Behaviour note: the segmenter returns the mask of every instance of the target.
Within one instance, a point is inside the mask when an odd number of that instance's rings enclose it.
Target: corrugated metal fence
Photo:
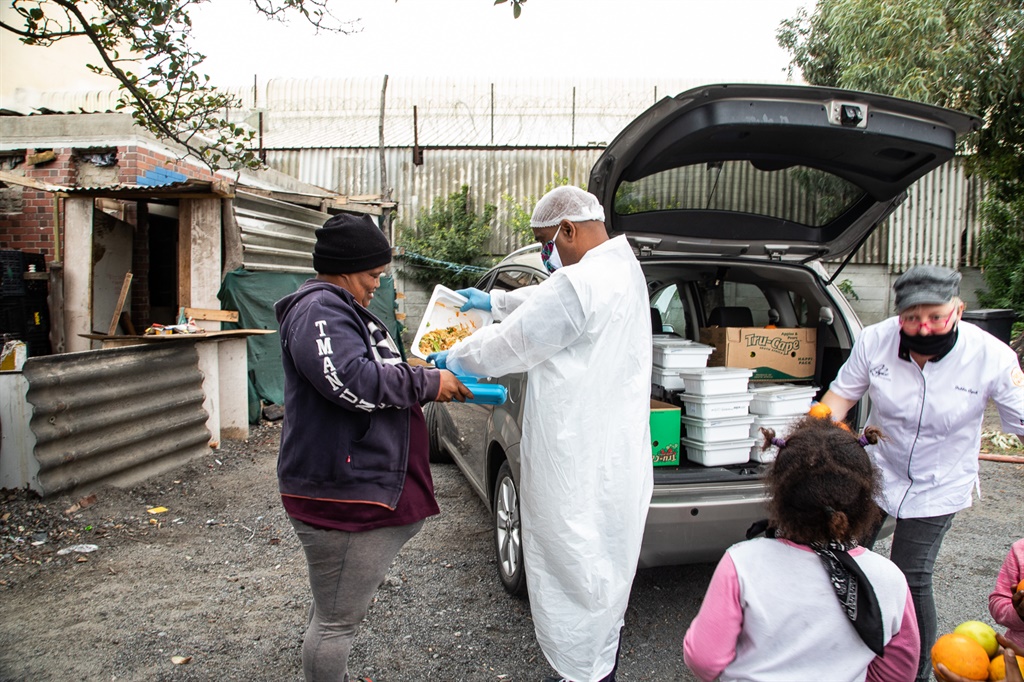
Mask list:
[[[468,184],[475,211],[480,213],[487,202],[498,207],[489,248],[493,254],[506,254],[518,246],[509,219],[509,198],[530,210],[533,203],[556,178],[566,178],[572,184],[585,185],[592,165],[601,153],[601,149],[538,149],[526,150],[504,149],[442,149],[425,151],[422,166],[412,164],[412,149],[389,148],[384,151],[389,183],[393,189],[392,196],[399,204],[396,218],[400,226],[413,226],[420,210],[428,210],[434,200],[458,191],[461,185]],[[375,150],[337,149],[269,151],[266,157],[270,165],[303,181],[350,195],[377,193],[380,183],[379,153]]]
[[[30,426],[36,440],[34,456],[38,464],[38,491],[45,495],[111,482],[131,482],[178,466],[194,456],[209,452],[210,434],[206,426],[208,416],[203,406],[204,395],[196,345],[189,342],[169,342],[156,345],[143,345],[27,359],[23,372],[28,382],[27,398],[33,409]]]
[[[518,246],[509,219],[509,200],[531,210],[532,204],[556,178],[566,178],[571,184],[586,185],[592,165],[601,154],[602,149],[451,149],[425,150],[423,166],[412,164],[412,149],[388,148],[385,152],[389,183],[399,204],[397,218],[401,225],[412,226],[420,210],[428,210],[434,199],[446,196],[467,183],[478,213],[486,202],[498,206],[489,248],[493,254],[506,254]],[[907,201],[877,229],[851,260],[857,264],[885,264],[894,272],[901,272],[914,263],[928,263],[953,267],[978,267],[977,241],[983,226],[978,218],[978,206],[985,193],[979,180],[966,176],[960,158],[937,169],[910,188]],[[375,150],[343,149],[269,151],[270,165],[303,181],[351,195],[375,193],[380,185],[379,153]],[[751,192],[751,187],[719,187],[718,192],[740,195]]]

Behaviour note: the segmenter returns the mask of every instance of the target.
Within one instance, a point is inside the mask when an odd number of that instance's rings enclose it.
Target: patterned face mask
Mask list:
[[[555,241],[560,231],[560,224],[551,240],[545,243],[541,251],[541,258],[546,268],[550,273],[554,273],[558,268],[563,267],[555,245]]]

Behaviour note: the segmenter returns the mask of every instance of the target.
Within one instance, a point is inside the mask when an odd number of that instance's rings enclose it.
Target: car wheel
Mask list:
[[[423,412],[425,420],[428,437],[429,457],[429,462],[434,463],[449,464],[453,461],[451,457],[441,444],[439,429],[439,410],[444,408],[439,407],[436,403],[431,402],[426,404],[423,408]]]
[[[522,530],[521,525],[518,488],[512,476],[510,467],[507,461],[500,466],[494,490],[493,516],[494,526],[494,539],[499,578],[506,591],[514,596],[522,597],[526,595],[526,579],[522,546]]]

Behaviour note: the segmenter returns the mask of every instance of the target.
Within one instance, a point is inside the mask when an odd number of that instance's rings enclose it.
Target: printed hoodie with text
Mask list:
[[[343,288],[313,278],[274,305],[280,328],[285,385],[285,412],[278,462],[279,489],[283,495],[381,505],[394,509],[401,494],[407,468],[411,406],[436,399],[440,388],[440,371],[404,364],[384,324]]]

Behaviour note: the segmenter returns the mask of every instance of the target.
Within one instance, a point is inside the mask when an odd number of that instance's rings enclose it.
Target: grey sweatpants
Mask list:
[[[306,682],[348,682],[348,659],[359,624],[366,615],[371,599],[384,578],[391,563],[403,545],[423,527],[423,521],[404,526],[385,527],[359,533],[318,529],[295,519],[290,519],[306,556],[313,602],[303,643],[302,656],[304,674]]]

